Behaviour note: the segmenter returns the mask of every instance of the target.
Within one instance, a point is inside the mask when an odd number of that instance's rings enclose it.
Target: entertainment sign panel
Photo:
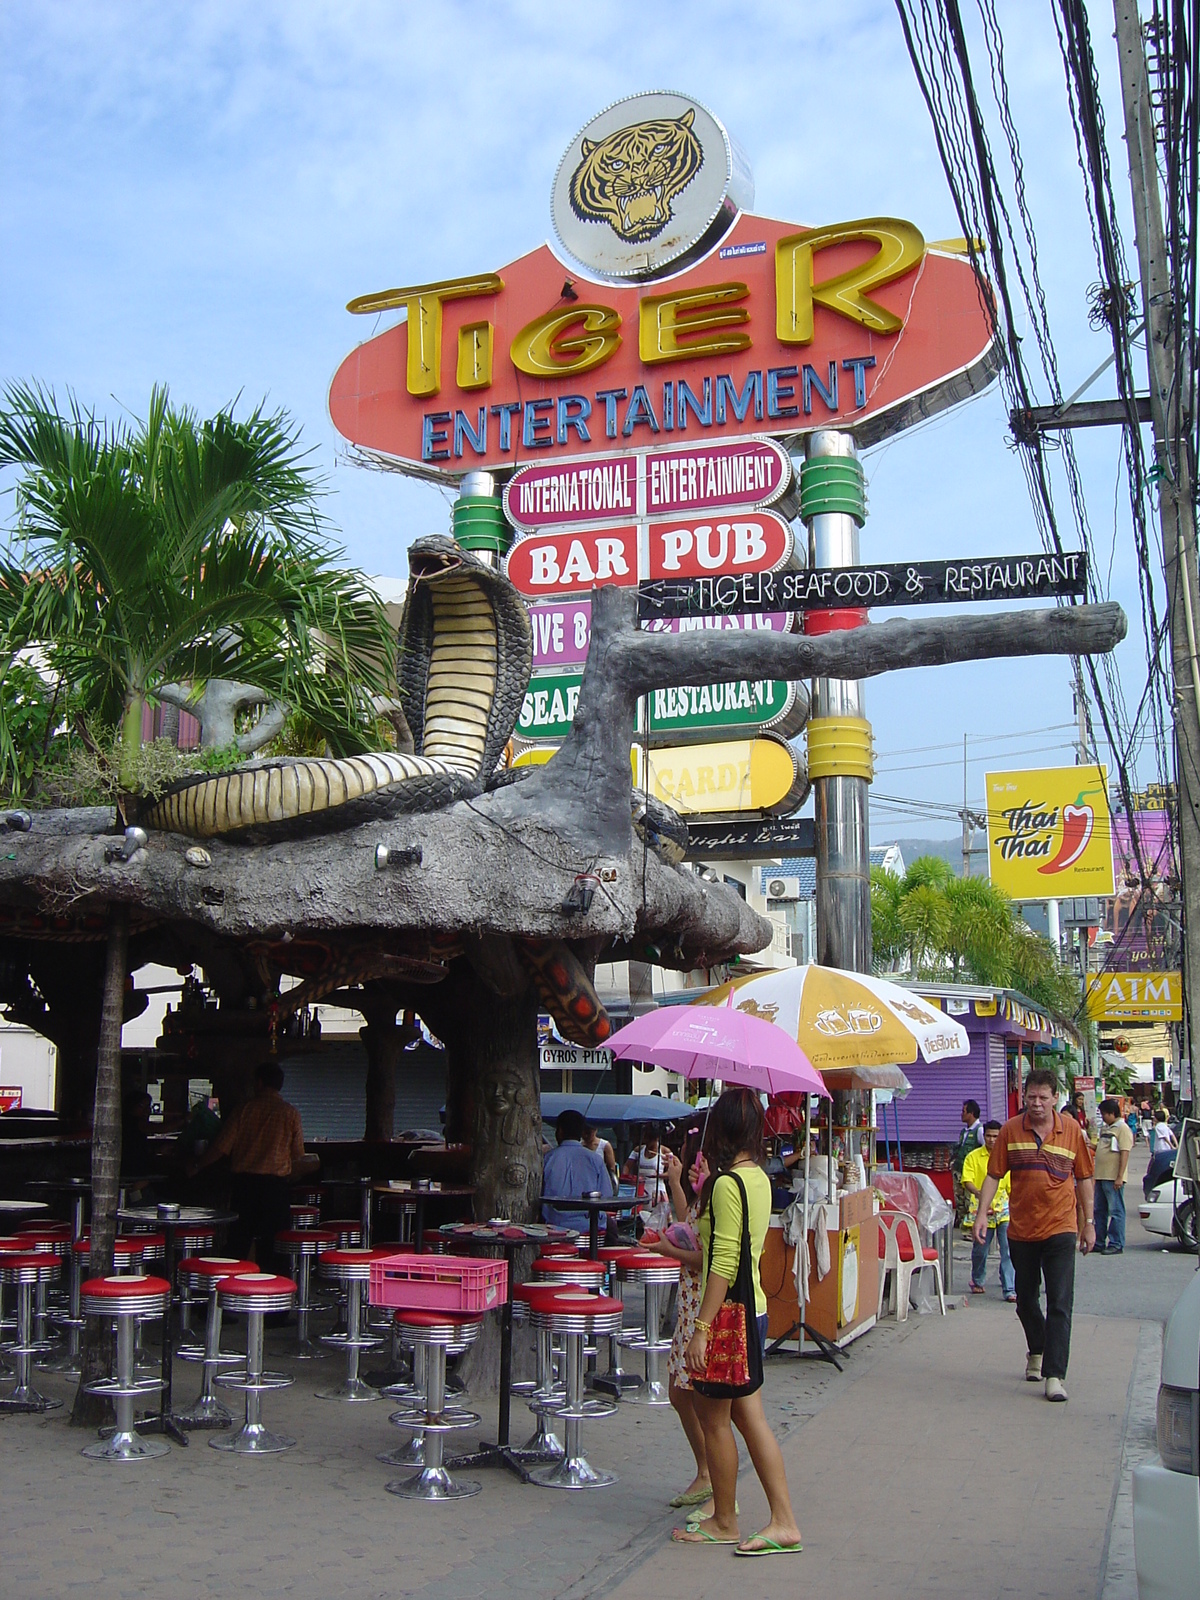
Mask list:
[[[1069,896],[1101,896],[1113,894],[1112,828],[1105,767],[1095,765],[987,774],[985,780],[990,881],[1015,900],[1057,900]]]
[[[793,571],[766,570],[660,579],[639,585],[638,619],[785,610],[830,609],[849,605],[883,607],[1086,595],[1087,555],[1073,552],[948,561],[915,562]]]
[[[506,485],[503,498],[507,518],[516,527],[527,531],[654,515],[694,512],[715,508],[759,508],[776,502],[792,484],[792,469],[789,455],[770,439],[754,438],[742,441],[632,452],[520,467]]]

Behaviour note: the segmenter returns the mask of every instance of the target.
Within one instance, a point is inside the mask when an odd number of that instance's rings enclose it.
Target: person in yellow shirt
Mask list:
[[[987,1234],[983,1243],[972,1241],[971,1293],[985,1294],[986,1268],[993,1234],[998,1245],[1000,1282],[1005,1301],[1016,1302],[1015,1276],[1008,1245],[1009,1204],[1011,1176],[1007,1171],[1000,1180],[998,1189],[989,1209]],[[984,1127],[984,1144],[968,1153],[963,1163],[962,1184],[968,1199],[968,1208],[963,1227],[970,1233],[977,1215],[981,1192],[987,1175],[989,1156],[999,1137],[1002,1124],[992,1119]]]

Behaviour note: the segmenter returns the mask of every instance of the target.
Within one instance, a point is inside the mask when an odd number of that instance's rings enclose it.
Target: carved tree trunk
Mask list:
[[[121,1150],[121,1040],[124,994],[128,963],[128,913],[125,907],[113,907],[108,937],[102,1013],[97,1064],[93,1128],[89,1276],[98,1277],[112,1273]],[[70,1421],[77,1426],[98,1426],[110,1409],[105,1402],[85,1393],[85,1384],[111,1375],[112,1339],[109,1324],[98,1319],[87,1318],[82,1349],[81,1378]]]
[[[370,1003],[364,1000],[361,1007],[368,1022],[358,1031],[367,1055],[367,1072],[365,1090],[365,1119],[364,1138],[369,1141],[387,1141],[393,1137],[396,1093],[395,1075],[397,1062],[410,1036],[395,1025],[397,1005],[389,1001]]]
[[[423,1015],[448,1052],[447,1139],[468,1130],[472,1149],[471,1181],[475,1187],[474,1216],[481,1221],[500,1215],[519,1223],[539,1216],[542,1173],[540,1087],[537,1035],[538,1001],[531,988],[516,997],[501,998],[468,967],[460,964],[448,980],[423,998]],[[494,1319],[487,1320],[462,1367],[474,1391],[496,1392],[499,1372],[499,1329]],[[513,1265],[517,1282],[529,1268],[520,1258]]]

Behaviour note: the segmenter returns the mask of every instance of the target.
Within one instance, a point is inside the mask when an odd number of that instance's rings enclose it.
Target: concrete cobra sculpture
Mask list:
[[[241,837],[257,842],[357,824],[369,818],[436,809],[482,792],[496,769],[517,720],[530,675],[533,639],[526,609],[509,581],[445,537],[431,536],[415,541],[410,550],[411,591],[400,634],[397,671],[400,701],[413,736],[414,752],[387,751],[346,758],[285,758],[254,763],[217,775],[198,775],[175,784],[145,808],[140,820],[144,826],[194,837]]]
[[[493,778],[515,724],[530,675],[533,639],[527,611],[509,580],[443,536],[417,540],[410,549],[411,590],[400,633],[397,669],[399,698],[413,738],[414,752],[386,751],[348,758],[291,758],[254,763],[217,775],[200,775],[179,782],[145,808],[143,825],[196,838],[222,837],[256,843],[355,825],[367,819],[441,808],[482,793]],[[595,1046],[609,1036],[610,1024],[586,968],[564,942],[520,938],[515,944],[561,1033],[577,1042]]]

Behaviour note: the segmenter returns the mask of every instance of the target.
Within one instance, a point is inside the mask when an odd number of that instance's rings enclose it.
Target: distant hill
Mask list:
[[[894,842],[899,845],[906,867],[922,856],[935,856],[946,860],[957,874],[961,874],[962,864],[961,836],[943,839],[911,838],[896,838],[874,829],[872,843],[877,846]],[[972,863],[973,875],[986,875],[986,854],[973,857]],[[981,832],[976,834],[975,845],[986,844],[986,836]]]

